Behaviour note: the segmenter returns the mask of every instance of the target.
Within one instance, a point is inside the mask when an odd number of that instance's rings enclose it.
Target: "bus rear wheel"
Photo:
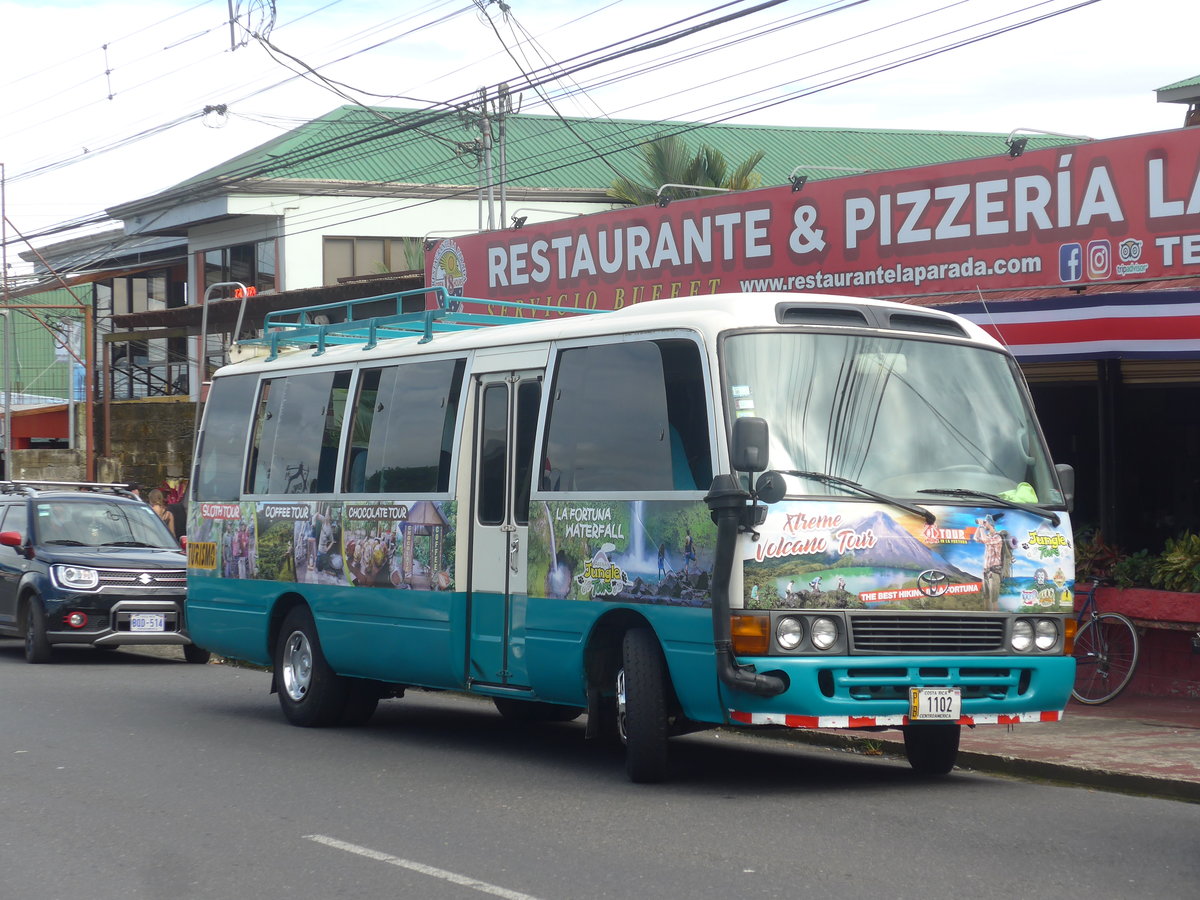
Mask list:
[[[301,727],[324,727],[340,723],[346,709],[350,692],[347,682],[333,671],[324,658],[312,615],[308,607],[300,606],[289,611],[284,620],[276,645],[274,657],[274,671],[281,709],[289,722]]]
[[[665,660],[653,632],[647,628],[634,628],[625,633],[622,645],[622,663],[616,674],[616,720],[618,735],[625,748],[626,769],[630,780],[636,783],[651,783],[661,781],[666,777],[668,750],[668,677]]]
[[[909,724],[903,728],[905,753],[912,770],[923,775],[945,775],[953,769],[958,753],[961,731],[961,726],[957,724],[937,723]]]

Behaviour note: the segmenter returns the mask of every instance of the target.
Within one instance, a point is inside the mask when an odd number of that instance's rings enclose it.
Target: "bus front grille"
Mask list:
[[[887,614],[855,614],[850,616],[851,650],[862,653],[917,654],[956,653],[989,653],[1001,651],[1004,647],[1005,617],[957,616],[891,613]]]

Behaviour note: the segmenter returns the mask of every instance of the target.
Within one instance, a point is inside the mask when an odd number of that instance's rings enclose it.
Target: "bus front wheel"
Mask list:
[[[625,633],[622,646],[622,663],[616,675],[617,732],[625,748],[626,768],[629,779],[636,783],[651,783],[663,780],[667,767],[668,715],[668,678],[665,660],[653,632],[646,628],[634,628]]]
[[[961,732],[961,726],[957,724],[937,723],[906,725],[903,730],[905,754],[913,771],[923,775],[943,775],[949,773],[954,766],[958,752]]]
[[[281,709],[290,723],[304,727],[322,727],[337,724],[345,712],[349,696],[347,681],[335,674],[324,658],[312,615],[307,607],[299,606],[289,611],[284,620],[275,648],[274,669]]]

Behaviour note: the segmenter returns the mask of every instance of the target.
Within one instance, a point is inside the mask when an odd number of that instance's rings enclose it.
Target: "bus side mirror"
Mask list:
[[[766,420],[758,417],[742,417],[734,420],[732,439],[732,456],[731,461],[733,470],[740,472],[762,472],[767,469],[769,461],[769,428]]]
[[[1063,490],[1065,503],[1068,512],[1073,511],[1075,492],[1075,474],[1072,466],[1067,464],[1056,464],[1055,468],[1059,482]]]

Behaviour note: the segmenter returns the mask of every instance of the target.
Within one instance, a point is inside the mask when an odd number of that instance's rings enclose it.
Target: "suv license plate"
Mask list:
[[[163,632],[165,629],[165,615],[158,613],[140,613],[131,615],[130,624],[130,632]]]
[[[957,688],[910,688],[910,720],[930,720],[957,721],[961,715],[961,690]]]

